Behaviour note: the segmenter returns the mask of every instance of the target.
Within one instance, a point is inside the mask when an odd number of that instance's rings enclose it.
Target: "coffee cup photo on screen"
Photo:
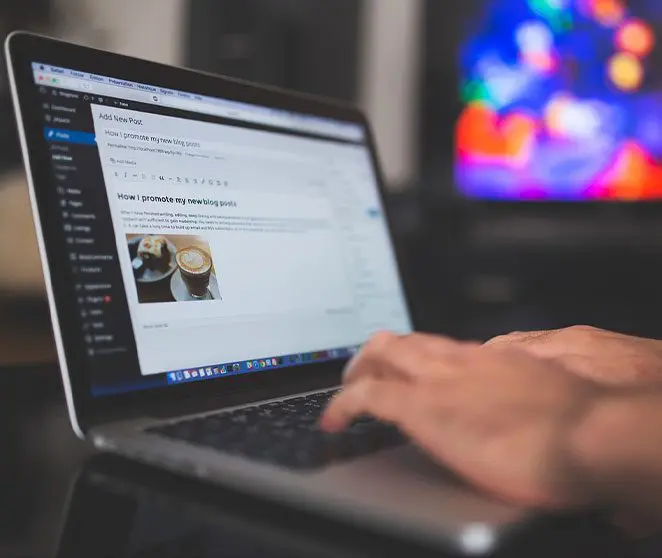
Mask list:
[[[209,244],[203,237],[192,235],[128,234],[126,238],[139,300],[140,303],[153,303],[222,300],[211,251]]]

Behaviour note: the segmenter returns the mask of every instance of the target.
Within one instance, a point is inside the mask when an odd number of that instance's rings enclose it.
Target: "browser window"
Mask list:
[[[55,190],[71,264],[85,342],[97,370],[92,389],[100,394],[178,382],[347,357],[376,330],[411,331],[411,326],[382,209],[370,152],[361,126],[119,80],[35,63],[33,68],[45,118],[44,135],[53,161]],[[140,379],[110,372],[112,363],[137,359]]]

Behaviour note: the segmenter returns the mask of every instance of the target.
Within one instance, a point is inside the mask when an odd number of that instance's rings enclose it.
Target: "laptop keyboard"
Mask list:
[[[225,411],[152,428],[148,432],[200,446],[209,447],[227,453],[294,469],[319,469],[332,463],[353,459],[404,443],[405,439],[396,428],[367,417],[358,419],[344,432],[337,434],[324,433],[318,426],[319,418],[328,401],[336,392],[332,391],[247,407],[229,412]]]

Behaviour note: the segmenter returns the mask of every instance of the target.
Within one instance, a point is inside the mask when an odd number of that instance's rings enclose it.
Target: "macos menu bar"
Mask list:
[[[117,97],[165,107],[202,113],[245,122],[250,122],[290,130],[320,134],[335,138],[358,142],[366,140],[363,127],[357,124],[301,114],[272,108],[159,87],[39,63],[32,63],[34,82],[39,86],[60,88],[79,91],[84,95],[106,96]]]

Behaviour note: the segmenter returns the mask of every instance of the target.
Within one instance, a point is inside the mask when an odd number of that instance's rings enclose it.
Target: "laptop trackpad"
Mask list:
[[[381,506],[394,506],[424,521],[441,514],[449,521],[459,526],[471,522],[484,522],[492,525],[508,524],[521,519],[524,515],[521,509],[491,499],[471,488],[450,471],[436,463],[415,446],[410,444],[399,448],[382,452],[332,467],[314,476],[316,482],[329,482],[344,492]]]

